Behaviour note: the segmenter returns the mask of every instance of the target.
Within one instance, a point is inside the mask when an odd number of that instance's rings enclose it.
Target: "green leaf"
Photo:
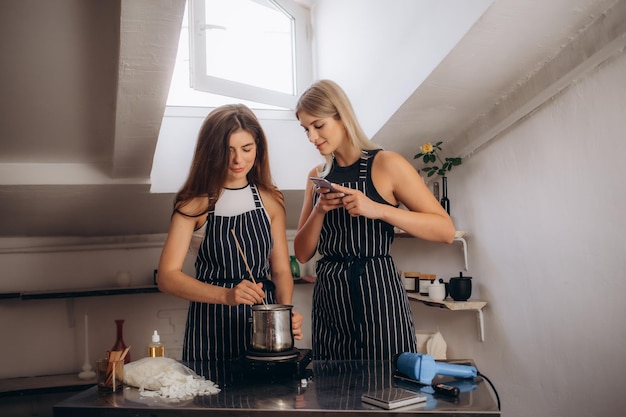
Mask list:
[[[416,154],[413,159],[417,159],[423,156],[423,153],[419,152],[421,153]]]

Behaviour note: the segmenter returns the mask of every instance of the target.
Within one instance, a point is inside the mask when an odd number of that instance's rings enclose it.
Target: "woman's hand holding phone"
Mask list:
[[[373,219],[381,218],[382,214],[380,208],[380,204],[375,203],[363,193],[357,190],[352,190],[349,192],[344,192],[336,188],[327,180],[323,178],[311,177],[311,181],[315,183],[318,188],[328,189],[330,191],[321,194],[318,204],[319,208],[325,212],[341,207],[344,207],[352,217],[361,216]],[[338,186],[344,190],[349,188]]]
[[[342,207],[342,199],[346,194],[334,188],[332,183],[330,183],[327,179],[315,177],[311,177],[310,180],[317,186],[316,190],[322,189],[329,190],[324,192],[316,191],[321,195],[316,205],[316,209],[323,213],[324,213],[337,208]]]
[[[333,188],[331,183],[327,179],[318,177],[310,177],[310,179],[317,187],[318,188],[325,188],[329,190],[329,192],[338,192],[337,190]]]

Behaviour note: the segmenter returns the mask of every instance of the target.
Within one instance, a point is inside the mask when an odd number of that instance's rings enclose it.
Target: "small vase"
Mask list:
[[[116,341],[110,351],[124,351],[127,347],[123,339],[123,328],[124,320],[119,319],[115,320],[116,326]],[[124,362],[125,364],[130,362],[130,352],[125,355]]]
[[[441,204],[448,214],[450,214],[450,202],[447,195],[447,177],[443,175],[442,180],[442,197],[440,201]]]

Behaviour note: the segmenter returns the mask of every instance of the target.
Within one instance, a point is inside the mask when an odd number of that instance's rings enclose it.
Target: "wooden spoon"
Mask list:
[[[250,276],[253,283],[256,284],[256,281],[248,264],[247,261],[245,254],[242,249],[236,236],[234,229],[231,229],[232,234],[234,238],[235,243],[240,254],[244,262],[246,268]],[[267,305],[264,297],[262,300],[264,306],[267,307]]]

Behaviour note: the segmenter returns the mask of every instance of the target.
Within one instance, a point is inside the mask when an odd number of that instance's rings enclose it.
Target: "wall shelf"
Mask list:
[[[0,379],[0,398],[12,396],[23,396],[33,394],[81,391],[96,384],[96,377],[86,380],[79,379],[77,374],[62,374],[55,375],[28,377],[24,377],[4,379]]]
[[[467,243],[464,237],[459,237],[455,236],[454,241],[461,242],[463,247],[464,258],[465,270],[468,271],[468,256]]]
[[[73,290],[26,291],[22,292],[0,293],[0,300],[5,299],[18,299],[24,301],[32,300],[55,299],[66,299],[67,318],[69,327],[72,328],[75,326],[74,313],[74,298],[101,296],[112,296],[130,294],[159,293],[158,285],[148,285],[145,286],[119,287]]]
[[[155,293],[160,291],[156,285],[150,285],[146,286],[120,287],[76,290],[60,290],[38,291],[15,292],[9,293],[0,293],[0,299],[17,299],[25,300],[48,299],[74,298],[96,296],[107,296],[128,294],[149,293]]]
[[[461,242],[463,248],[464,262],[465,270],[468,271],[468,247],[467,242],[464,237],[467,232],[465,231],[456,231],[454,239],[455,242]],[[398,230],[394,235],[399,238],[415,238],[406,232]]]
[[[11,292],[9,293],[0,293],[0,299],[10,299],[21,298],[21,293],[17,292]]]
[[[304,276],[293,280],[295,281],[294,282],[294,284],[314,284],[316,279],[316,277],[308,276]]]
[[[411,300],[419,301],[428,306],[443,308],[454,311],[465,310],[475,311],[477,313],[479,337],[480,342],[484,342],[484,323],[483,308],[487,305],[487,301],[474,300],[462,301],[445,301],[438,302],[431,299],[427,296],[425,296],[415,293],[407,292],[408,298]],[[468,233],[465,231],[456,231],[455,234],[454,241],[462,243],[463,249],[465,271],[468,270],[468,247],[467,242],[464,237]],[[413,238],[413,236],[401,230],[397,229],[395,235],[396,237],[403,238]]]
[[[417,293],[407,293],[409,299],[421,302],[427,306],[443,308],[454,311],[465,311],[470,310],[476,312],[478,320],[479,340],[484,343],[484,325],[483,308],[487,305],[486,301],[479,300],[457,301],[435,301],[426,296],[421,295]]]

